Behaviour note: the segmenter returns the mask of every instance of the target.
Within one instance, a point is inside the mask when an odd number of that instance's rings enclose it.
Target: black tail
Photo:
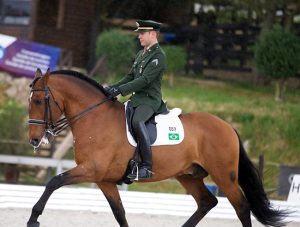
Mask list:
[[[289,213],[288,211],[275,209],[272,206],[264,190],[262,182],[258,171],[248,157],[238,134],[240,147],[239,168],[239,183],[250,206],[252,213],[256,218],[260,222],[265,225],[273,226],[277,227],[281,226],[285,226],[287,224],[283,220]]]

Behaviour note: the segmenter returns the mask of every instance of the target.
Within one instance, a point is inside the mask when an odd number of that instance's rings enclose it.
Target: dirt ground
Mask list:
[[[91,227],[117,227],[119,226],[111,213],[105,213],[86,211],[76,211],[52,210],[46,209],[43,214],[39,219],[40,225],[42,227],[82,227],[86,226]],[[162,215],[133,214],[132,214],[126,214],[129,226],[134,227],[172,227],[181,226],[187,219],[187,217],[182,217]],[[0,226],[11,227],[26,227],[26,223],[30,215],[31,209],[5,208],[7,209],[0,209]],[[214,227],[218,226],[227,227],[241,227],[239,220],[228,220],[205,218],[196,226]],[[300,223],[290,223],[287,227],[299,227]],[[264,226],[253,220],[253,227],[259,227]]]

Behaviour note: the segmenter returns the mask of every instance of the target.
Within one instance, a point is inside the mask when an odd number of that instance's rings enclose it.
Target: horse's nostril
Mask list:
[[[39,142],[39,140],[35,138],[30,140],[30,144],[33,146],[37,146]]]

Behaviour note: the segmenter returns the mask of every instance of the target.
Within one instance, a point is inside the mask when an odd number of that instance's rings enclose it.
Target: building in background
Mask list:
[[[58,47],[64,50],[61,61],[62,61],[66,58],[72,59],[72,64],[73,66],[86,68],[89,64],[94,64],[89,62],[95,48],[93,47],[97,32],[97,20],[95,20],[97,7],[96,0],[50,0],[0,0],[0,33],[12,36],[19,38],[38,42]]]

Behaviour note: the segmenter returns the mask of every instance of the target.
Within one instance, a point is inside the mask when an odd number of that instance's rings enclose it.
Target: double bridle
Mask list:
[[[29,125],[40,125],[45,126],[43,138],[48,135],[56,136],[62,131],[68,127],[70,126],[70,124],[78,120],[96,108],[104,103],[109,100],[111,100],[112,99],[108,97],[101,101],[87,108],[75,115],[69,118],[64,117],[54,123],[53,118],[50,102],[50,97],[51,97],[63,116],[64,113],[62,109],[59,105],[52,93],[50,87],[46,85],[43,89],[36,89],[32,88],[31,91],[31,97],[34,91],[35,92],[43,92],[45,93],[44,102],[45,100],[45,105],[44,120],[34,119],[29,119],[28,122]],[[34,82],[29,86],[33,87],[35,80]],[[38,147],[39,147],[41,143],[37,146]]]

